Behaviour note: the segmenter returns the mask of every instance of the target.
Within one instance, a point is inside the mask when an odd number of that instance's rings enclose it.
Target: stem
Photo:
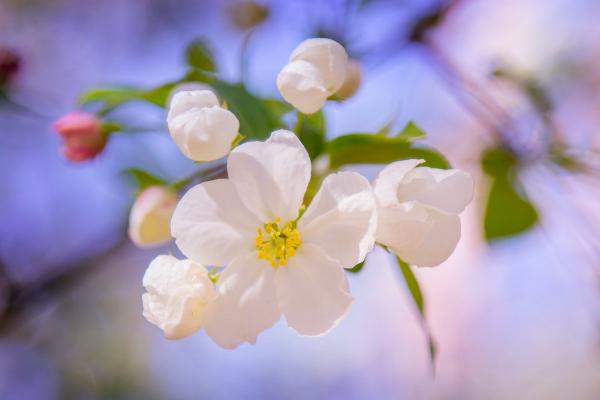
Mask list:
[[[186,177],[171,184],[170,185],[172,188],[178,191],[192,182],[200,178],[203,181],[212,180],[217,178],[226,176],[227,171],[225,163],[221,163],[212,167],[198,170],[192,173]]]
[[[255,29],[251,29],[245,34],[241,44],[240,51],[240,81],[245,85],[245,79],[247,75],[248,65],[248,58],[247,54],[250,40]]]

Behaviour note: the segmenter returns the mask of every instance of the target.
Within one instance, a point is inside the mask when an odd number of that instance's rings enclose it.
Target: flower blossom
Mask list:
[[[173,190],[165,186],[150,186],[141,192],[134,203],[130,212],[128,233],[131,240],[137,245],[141,247],[147,247],[161,244],[171,239],[170,230],[170,220],[175,207],[177,203],[177,193]]]
[[[254,343],[259,333],[275,324],[283,313],[289,326],[301,335],[319,335],[328,331],[346,314],[352,301],[344,270],[361,262],[373,247],[377,220],[377,208],[370,184],[365,178],[355,172],[340,172],[326,177],[310,205],[304,209],[303,198],[311,176],[311,163],[305,148],[292,132],[279,129],[265,142],[249,142],[236,147],[229,156],[227,166],[229,178],[205,182],[190,189],[179,202],[172,219],[171,230],[177,245],[185,256],[204,265],[225,266],[217,282],[217,296],[206,308],[204,327],[208,335],[223,348],[234,348],[244,342]]]
[[[283,98],[303,113],[308,114],[316,112],[323,107],[328,97],[337,92],[344,83],[347,67],[348,57],[344,47],[332,39],[312,38],[304,41],[298,45],[289,58],[289,62],[279,73],[277,79],[277,86]]]
[[[189,158],[195,161],[212,161],[223,157],[229,153],[232,143],[238,134],[239,122],[233,113],[221,107],[215,94],[209,90],[193,90],[191,91],[182,91],[175,93],[170,101],[170,106],[167,118],[167,125],[172,138],[182,152]]]
[[[107,139],[107,134],[103,130],[101,121],[94,115],[89,113],[76,111],[69,113],[60,118],[54,122],[54,129],[63,140],[64,144],[63,149],[63,154],[65,158],[71,161],[78,162],[89,160],[94,158],[104,149]]]
[[[356,60],[352,59],[349,60],[347,65],[346,76],[343,84],[336,93],[335,93],[338,99],[343,100],[347,99],[351,97],[355,94],[359,87],[361,82],[361,64]]]
[[[148,292],[142,295],[143,305],[143,315],[150,322],[163,330],[166,338],[171,339],[179,339],[189,336],[201,328],[204,318],[206,306],[215,298],[216,292],[213,284],[209,277],[206,269],[200,264],[187,260],[179,260],[172,256],[160,255],[151,262],[143,278],[143,285]]]
[[[430,267],[440,264],[452,254],[459,240],[461,231],[460,220],[458,216],[471,201],[473,194],[473,181],[469,174],[459,170],[447,170],[424,167],[416,167],[424,160],[404,160],[389,164],[379,174],[373,186],[378,205],[378,217],[377,242],[386,246],[406,262],[413,265]]]

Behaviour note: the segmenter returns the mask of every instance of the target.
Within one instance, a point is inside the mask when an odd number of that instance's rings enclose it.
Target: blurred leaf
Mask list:
[[[483,171],[491,177],[491,184],[485,211],[484,224],[484,230],[485,236],[488,241],[512,236],[526,231],[535,226],[539,219],[535,206],[527,199],[517,178],[518,168],[518,159],[509,151],[498,146],[483,153],[481,162]]]
[[[421,317],[424,317],[424,301],[422,293],[419,285],[417,280],[412,271],[410,266],[399,258],[396,257],[400,269],[407,287],[411,295],[414,302],[418,309]]]
[[[295,129],[299,138],[306,148],[311,159],[314,159],[324,151],[325,145],[325,122],[322,110],[309,115],[298,114],[298,123]]]
[[[435,362],[437,351],[434,340],[429,331],[425,317],[424,298],[418,282],[410,266],[398,257],[396,257],[397,262],[407,288],[418,311],[424,328],[424,332],[427,338],[429,353],[432,365],[435,371]]]
[[[412,141],[425,138],[427,134],[415,124],[410,120],[404,128],[397,136],[397,137],[406,139],[408,141]]]
[[[166,185],[166,182],[162,179],[153,175],[148,172],[138,168],[130,168],[123,172],[131,176],[134,180],[138,189],[138,191],[142,191],[147,188],[151,186],[162,185]]]
[[[360,263],[351,268],[347,269],[346,268],[346,272],[353,273],[357,273],[361,271],[363,269],[365,261],[364,263],[364,261]]]
[[[202,39],[196,39],[190,43],[187,47],[186,52],[186,59],[188,64],[193,67],[201,70],[205,71],[216,72],[216,66],[212,54],[210,50],[207,46]]]
[[[104,111],[109,111],[128,102],[135,101],[146,101],[160,107],[164,107],[171,91],[176,83],[170,83],[146,90],[135,88],[117,88],[93,89],[83,93],[79,98],[78,102],[83,105],[96,102],[103,104]]]
[[[219,97],[227,102],[229,110],[235,114],[240,123],[240,133],[249,138],[254,139],[266,139],[272,131],[282,126],[276,115],[267,108],[261,99],[249,93],[243,84],[232,84],[222,81],[216,80],[210,83],[219,96]]]
[[[294,110],[293,106],[286,102],[277,99],[265,98],[267,99],[262,99],[262,103],[277,120],[281,120],[284,115]]]
[[[425,159],[425,165],[430,167],[446,169],[450,167],[448,162],[443,155],[433,149],[424,147],[419,147],[409,142],[404,137],[389,137],[371,134],[349,134],[337,137],[327,143],[326,150],[330,157],[330,164],[332,169],[338,168],[343,165],[350,164],[383,164],[405,159]]]

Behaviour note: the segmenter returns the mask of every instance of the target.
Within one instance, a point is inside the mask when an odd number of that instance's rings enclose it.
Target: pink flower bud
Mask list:
[[[10,50],[6,48],[0,48],[0,86],[3,86],[11,81],[18,72],[19,72],[21,64],[21,59],[17,54]]]
[[[105,132],[103,131],[101,121],[93,114],[82,112],[72,112],[65,115],[54,122],[54,128],[64,141],[63,152],[64,157],[69,160],[75,162],[79,162],[92,159],[103,150],[107,139]]]

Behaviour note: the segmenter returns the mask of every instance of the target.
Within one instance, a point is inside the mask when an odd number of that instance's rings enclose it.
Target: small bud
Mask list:
[[[277,86],[283,98],[303,113],[310,114],[318,111],[325,103],[328,98],[339,90],[344,82],[348,61],[346,52],[343,46],[331,39],[314,38],[305,40],[296,47],[289,58],[289,63],[282,69],[277,78]]]
[[[82,112],[71,112],[56,120],[53,125],[55,130],[62,138],[64,143],[63,150],[63,154],[66,159],[75,162],[79,162],[92,159],[102,151],[107,141],[107,134],[103,130],[101,121],[93,114]]]
[[[171,239],[170,228],[170,222],[172,214],[177,203],[177,195],[175,191],[165,186],[150,186],[143,191],[136,199],[130,213],[128,234],[131,240],[137,245],[141,247],[150,247],[159,245],[164,243]]]
[[[336,93],[337,97],[341,100],[347,99],[351,97],[355,94],[359,87],[361,82],[361,65],[357,60],[351,59],[348,63],[346,73],[346,77],[342,86]]]
[[[192,91],[182,91],[175,93],[171,101],[167,119],[168,128],[172,138],[182,152],[189,158],[195,161],[212,161],[224,157],[230,152],[232,143],[238,135],[239,127],[239,121],[232,112],[221,107],[215,94],[209,90],[194,90]]]
[[[143,309],[143,315],[148,321],[161,329],[167,339],[175,340],[182,339],[193,334],[201,328],[205,318],[206,308],[217,296],[216,290],[205,267],[190,260],[179,260],[172,256],[160,255],[151,262],[143,278],[143,285],[147,292],[142,295]]]
[[[210,86],[206,84],[194,81],[187,81],[178,84],[174,86],[170,92],[166,104],[168,110],[171,105],[173,98],[177,93],[181,92],[190,91],[211,90]]]
[[[15,76],[19,71],[21,66],[21,59],[17,54],[10,50],[6,48],[0,48],[0,87],[6,85],[12,81]]]
[[[248,30],[262,23],[269,15],[269,9],[259,3],[252,1],[243,1],[232,5],[229,9],[229,15],[234,25],[241,30]]]

